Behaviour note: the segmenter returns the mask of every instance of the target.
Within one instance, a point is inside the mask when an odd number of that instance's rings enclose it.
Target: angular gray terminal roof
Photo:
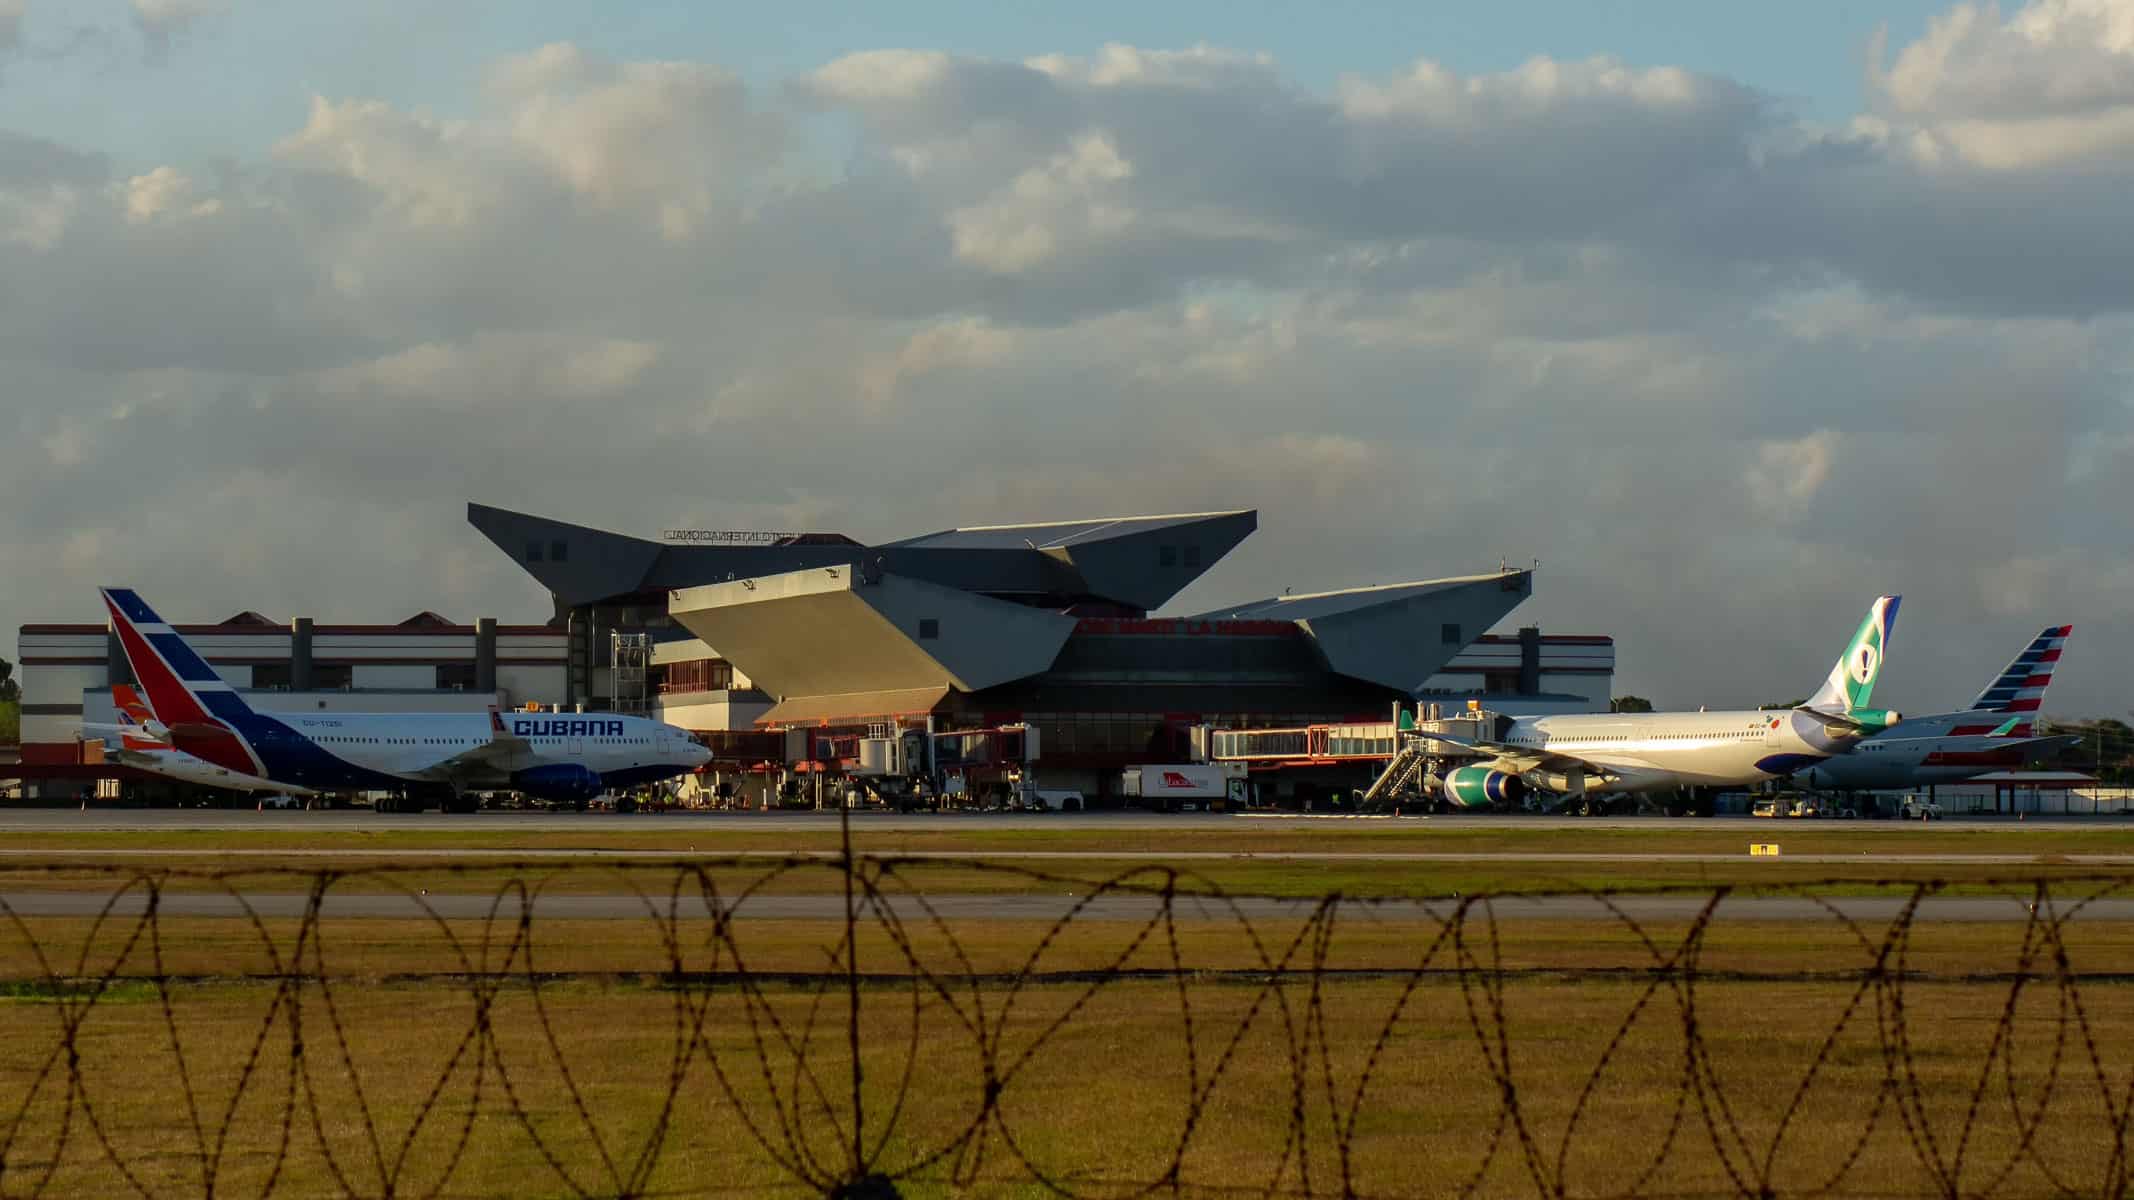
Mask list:
[[[1278,596],[1225,607],[1194,615],[1194,620],[1263,619],[1304,621],[1386,605],[1416,597],[1451,591],[1478,582],[1495,582],[1510,576],[1521,576],[1524,572],[1492,572],[1492,573]]]
[[[1092,519],[1086,520],[960,527],[885,544],[885,548],[1025,549],[1048,550],[1069,548],[1077,544],[1208,524],[1223,519],[1256,518],[1252,509],[1217,512]]]
[[[679,622],[780,699],[824,694],[946,688],[973,693],[1048,670],[1076,631],[1079,614],[1139,615],[1167,602],[1257,529],[1254,510],[977,526],[945,530],[870,547],[837,535],[762,536],[739,544],[662,543],[471,503],[468,519],[567,606],[660,599]],[[1531,593],[1531,571],[1501,572],[1268,598],[1211,610],[1182,623],[1246,620],[1292,622],[1323,670],[1413,695],[1467,643],[1504,617]]]
[[[1195,619],[1285,620],[1294,622],[1308,634],[1327,670],[1415,694],[1460,648],[1500,620],[1531,593],[1531,571],[1507,570],[1494,573],[1277,597],[1208,612]]]
[[[479,504],[468,504],[468,521],[569,607],[726,581],[836,565],[849,565],[1045,607],[1063,608],[1098,601],[1146,610],[1158,607],[1196,579],[1257,528],[1254,510],[951,529],[872,547],[835,535],[805,535],[805,540],[736,545],[669,544]]]

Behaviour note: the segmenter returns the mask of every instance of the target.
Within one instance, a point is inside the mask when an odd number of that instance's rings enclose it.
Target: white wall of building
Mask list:
[[[567,689],[567,671],[563,665],[532,665],[508,664],[500,661],[497,670],[498,693],[506,698],[506,707],[518,707],[528,703],[559,704],[564,702]]]
[[[681,728],[700,731],[752,729],[756,720],[768,712],[773,705],[769,698],[753,692],[700,692],[657,698],[653,716]]]
[[[18,676],[22,685],[20,738],[25,743],[56,743],[73,741],[77,738],[81,718],[78,712],[46,713],[38,710],[53,707],[71,709],[79,705],[84,688],[104,687],[105,671],[104,666],[64,665],[32,668],[18,667]]]

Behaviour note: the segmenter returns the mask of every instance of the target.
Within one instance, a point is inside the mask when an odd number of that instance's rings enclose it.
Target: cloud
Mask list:
[[[1996,8],[1965,3],[1933,20],[1922,39],[1902,49],[1885,67],[1878,53],[1870,79],[1884,108],[1920,130],[1917,152],[1930,157],[1943,153],[1986,168],[2007,169],[2090,162],[2134,148],[2134,8],[2120,0],[2034,0],[2003,21]]]
[[[174,42],[203,21],[223,15],[229,8],[227,0],[129,0],[132,21],[144,42],[151,60],[159,60],[167,55]]]
[[[0,56],[12,53],[21,46],[21,29],[27,10],[27,0],[0,0]]]
[[[491,74],[491,88],[509,105],[511,134],[539,157],[576,193],[608,208],[639,208],[649,213],[669,238],[687,237],[722,202],[737,206],[744,198],[746,173],[774,157],[780,133],[774,121],[750,112],[745,90],[734,74],[707,64],[676,62],[618,63],[564,43],[502,62]]]
[[[1755,458],[1743,476],[1755,506],[1783,522],[1796,518],[1816,496],[1830,476],[1839,439],[1830,430],[1817,430],[1798,439],[1767,441],[1757,446]]]
[[[1623,688],[1677,703],[1756,701],[1811,683],[1875,591],[1911,594],[1888,686],[1900,708],[1954,702],[2046,620],[2083,623],[2095,657],[2070,656],[2064,694],[2101,705],[2132,662],[2134,557],[2114,516],[2134,501],[2134,250],[2122,228],[2129,159],[2112,134],[2119,9],[2040,1],[2006,16],[1954,9],[1912,45],[1884,48],[1869,111],[1838,127],[1811,126],[1750,86],[1686,65],[1538,58],[1506,71],[1466,74],[1432,59],[1314,91],[1270,55],[1203,45],[987,60],[921,50],[867,50],[761,87],[721,63],[620,61],[565,43],[466,68],[467,102],[441,109],[395,97],[325,94],[284,114],[285,135],[230,163],[114,163],[88,146],[0,133],[0,366],[23,405],[0,406],[0,557],[55,566],[0,578],[0,609],[22,621],[81,616],[91,584],[126,576],[181,616],[248,608],[364,620],[420,608],[545,619],[546,598],[459,522],[469,497],[637,532],[680,523],[830,528],[873,539],[971,521],[1259,506],[1262,532],[1178,601],[1187,610],[1270,593],[1467,571],[1540,558],[1541,584],[1521,619],[1620,637]],[[2090,121],[2049,153],[1996,155],[1982,129]]]

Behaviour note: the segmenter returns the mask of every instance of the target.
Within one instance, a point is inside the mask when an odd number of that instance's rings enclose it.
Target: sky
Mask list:
[[[1618,639],[1617,689],[1681,707],[1785,700],[1812,690],[1877,592],[1907,596],[1879,699],[1916,712],[1962,704],[2044,625],[2077,626],[2048,709],[2124,716],[2133,619],[2134,251],[2123,200],[2134,177],[2134,0],[1740,6],[1669,0],[1494,5],[940,2],[893,5],[191,0],[0,0],[0,625],[98,618],[95,585],[134,585],[178,621],[248,610],[360,622],[417,612],[545,619],[546,596],[463,520],[468,499],[646,535],[671,526],[825,529],[879,541],[956,524],[1257,507],[1261,531],[1175,602],[1181,612],[1274,594],[1540,564],[1534,597],[1513,620]]]

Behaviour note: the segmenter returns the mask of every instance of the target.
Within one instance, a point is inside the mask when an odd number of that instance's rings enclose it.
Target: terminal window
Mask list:
[[[525,558],[527,562],[536,563],[543,561],[543,551],[542,544],[537,540],[528,542],[526,546]]]
[[[935,618],[922,618],[919,622],[918,635],[921,640],[930,640],[939,638],[939,621]]]
[[[1177,565],[1178,559],[1178,548],[1174,545],[1164,545],[1159,548],[1159,566],[1164,567],[1173,567]]]
[[[1446,645],[1462,645],[1460,624],[1448,623],[1441,626],[1441,642]]]
[[[1184,565],[1189,568],[1197,568],[1202,564],[1201,547],[1196,544],[1184,546]]]
[[[550,562],[567,562],[567,543],[562,540],[555,540],[550,543]]]

